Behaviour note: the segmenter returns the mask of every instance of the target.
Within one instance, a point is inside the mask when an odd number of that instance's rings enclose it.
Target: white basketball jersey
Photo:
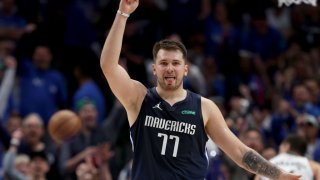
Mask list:
[[[270,162],[274,164],[280,168],[288,172],[290,172],[298,175],[302,175],[303,176],[299,179],[302,180],[312,180],[314,175],[308,160],[307,158],[300,156],[293,155],[291,154],[283,153],[281,154],[280,154],[271,159],[270,158]],[[268,180],[268,178],[260,178],[263,180]]]

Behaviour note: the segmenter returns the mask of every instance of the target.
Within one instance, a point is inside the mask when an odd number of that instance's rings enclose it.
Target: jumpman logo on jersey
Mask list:
[[[160,102],[153,107],[154,109],[157,108],[161,110],[162,112],[162,108],[160,107],[160,103],[162,102]]]

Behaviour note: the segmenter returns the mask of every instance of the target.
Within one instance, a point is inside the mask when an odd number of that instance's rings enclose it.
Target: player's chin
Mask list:
[[[166,84],[165,89],[168,90],[175,90],[179,87],[175,84]]]
[[[176,90],[178,87],[176,83],[170,82],[171,83],[164,81],[158,81],[158,84],[162,89],[167,90]]]

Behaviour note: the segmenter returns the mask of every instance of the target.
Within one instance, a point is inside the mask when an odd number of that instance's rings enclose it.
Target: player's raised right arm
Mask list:
[[[102,51],[100,62],[101,67],[106,78],[109,84],[111,89],[115,95],[124,106],[127,110],[138,103],[144,96],[146,89],[140,82],[132,80],[129,76],[125,69],[120,66],[118,62],[119,60],[122,45],[123,37],[127,19],[126,15],[130,15],[138,6],[139,2],[138,0],[120,0],[119,10],[114,20],[113,24],[107,37]]]

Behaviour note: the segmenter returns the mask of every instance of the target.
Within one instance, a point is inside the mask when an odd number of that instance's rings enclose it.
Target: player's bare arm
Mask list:
[[[253,173],[261,175],[273,179],[278,179],[285,180],[283,179],[294,180],[298,180],[300,176],[290,174],[283,171],[277,167],[266,160],[255,151],[242,143],[230,130],[227,126],[221,113],[216,105],[211,101],[203,97],[201,101],[202,108],[202,112],[205,126],[207,133],[214,142],[232,159],[240,166],[245,169]]]
[[[101,67],[106,78],[112,91],[122,104],[123,104],[127,111],[130,125],[132,125],[138,114],[140,106],[146,93],[146,87],[139,82],[131,79],[125,69],[118,64],[120,55],[125,27],[128,17],[138,6],[139,2],[138,0],[121,0],[117,14],[108,35],[103,48],[100,61]]]

